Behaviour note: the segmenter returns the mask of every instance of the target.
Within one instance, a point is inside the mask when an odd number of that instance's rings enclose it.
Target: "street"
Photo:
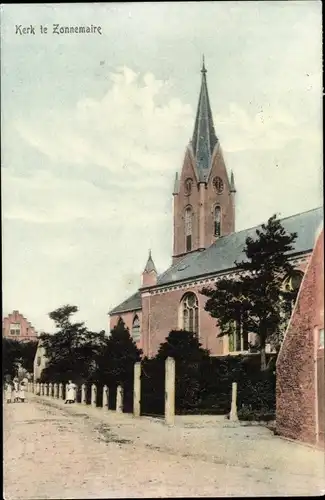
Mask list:
[[[79,405],[65,405],[61,401],[29,394],[26,403],[4,404],[4,499],[11,500],[21,499],[146,497],[296,495],[319,495],[325,487],[324,474],[324,455],[321,450],[316,450],[294,443],[282,440],[266,429],[258,427],[227,427],[213,422],[213,417],[192,417],[177,420],[175,427],[168,428],[160,422],[145,418],[135,419],[129,415],[121,415],[98,408]]]

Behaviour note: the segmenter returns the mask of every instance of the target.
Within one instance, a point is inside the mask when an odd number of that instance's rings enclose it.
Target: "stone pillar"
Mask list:
[[[96,407],[97,405],[97,388],[95,384],[92,384],[91,389],[91,405],[92,407]]]
[[[82,404],[86,404],[86,384],[82,384],[81,389],[81,402]]]
[[[238,419],[237,412],[237,384],[238,383],[234,382],[232,384],[232,399],[231,403],[230,420],[235,421],[239,420]]]
[[[119,386],[117,386],[116,404],[116,412],[118,413],[122,413],[123,411],[123,388],[120,384]]]
[[[102,402],[103,400],[102,407],[108,409],[109,401],[109,390],[106,384],[103,388],[103,397]]]
[[[56,382],[54,385],[54,398],[58,398],[58,385]]]
[[[165,362],[165,423],[168,425],[174,425],[175,417],[175,361],[172,357],[168,357]]]
[[[141,364],[142,363],[138,362],[134,364],[134,381],[133,402],[133,414],[136,418],[140,416],[140,412],[141,390]]]
[[[62,399],[63,399],[63,385],[61,382],[59,385],[59,398]]]
[[[51,398],[53,395],[53,391],[52,393],[53,389],[53,384],[51,383],[49,383],[49,394],[48,394]]]
[[[40,383],[37,383],[36,386],[36,391],[39,396],[40,393]]]

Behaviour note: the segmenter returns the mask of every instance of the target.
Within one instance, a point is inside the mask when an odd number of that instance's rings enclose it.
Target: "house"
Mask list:
[[[30,341],[38,341],[38,335],[35,329],[31,324],[18,310],[15,310],[7,316],[3,318],[3,338],[25,342]]]

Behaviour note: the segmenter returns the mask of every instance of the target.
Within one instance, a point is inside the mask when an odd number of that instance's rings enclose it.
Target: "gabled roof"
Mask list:
[[[207,71],[203,59],[203,63],[201,72],[202,76],[201,88],[194,129],[192,141],[192,147],[194,155],[196,159],[196,164],[199,180],[205,180],[210,167],[210,162],[213,150],[218,140],[215,133],[212,114],[209,100],[206,75]]]
[[[141,295],[140,291],[138,291],[128,298],[123,302],[111,310],[110,310],[108,314],[110,315],[114,314],[118,314],[124,312],[132,311],[141,310]]]
[[[218,238],[211,246],[204,251],[198,251],[188,254],[182,259],[173,265],[157,278],[157,285],[163,285],[219,272],[225,272],[234,268],[234,261],[241,261],[245,259],[245,255],[243,251],[246,239],[249,236],[255,238],[257,229],[261,228],[261,224],[252,228],[243,230],[229,235]],[[286,231],[291,232],[297,232],[298,236],[294,244],[294,249],[292,254],[304,253],[312,250],[314,246],[315,234],[319,225],[323,219],[323,208],[318,208],[282,219],[282,224]]]
[[[203,251],[198,251],[185,255],[184,258],[168,268],[165,272],[158,276],[157,282],[157,286],[162,285],[172,284],[192,279],[214,274],[230,271],[234,268],[235,261],[241,261],[245,259],[245,255],[243,251],[246,239],[249,236],[255,238],[256,234],[256,229],[261,229],[261,225],[247,229],[221,237],[207,249]],[[323,208],[319,207],[308,211],[285,218],[281,220],[283,226],[288,233],[297,232],[297,237],[291,255],[301,254],[312,251],[315,241],[315,235],[319,227],[323,220]],[[141,310],[141,292],[138,291],[118,306],[109,312],[109,314],[116,314],[129,311]]]

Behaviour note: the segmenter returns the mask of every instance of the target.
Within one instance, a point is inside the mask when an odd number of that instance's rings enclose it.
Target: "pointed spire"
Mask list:
[[[179,192],[179,183],[178,172],[176,172],[175,176],[174,187],[173,194],[178,194]]]
[[[232,193],[236,193],[236,191],[234,177],[233,171],[231,171],[230,188],[230,192]]]
[[[201,71],[202,77],[201,87],[193,135],[192,144],[194,154],[196,158],[196,163],[200,180],[203,179],[205,174],[209,168],[212,152],[218,140],[215,133],[211,109],[209,100],[206,75],[207,71],[205,65],[205,60],[203,55],[202,67]]]
[[[154,262],[153,261],[151,253],[151,250],[149,250],[149,254],[148,258],[144,271],[144,273],[149,273],[153,271],[157,274],[157,273]]]

